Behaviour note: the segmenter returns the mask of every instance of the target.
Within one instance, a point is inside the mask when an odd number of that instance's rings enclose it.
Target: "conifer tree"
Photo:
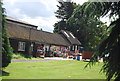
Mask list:
[[[56,33],[60,31],[61,30],[67,30],[68,28],[66,21],[70,18],[76,6],[76,4],[72,2],[71,1],[71,0],[67,2],[63,1],[64,0],[60,0],[58,1],[60,5],[57,5],[58,9],[55,13],[57,18],[61,20],[59,21],[58,22],[54,24],[54,32]]]
[[[5,23],[6,23],[5,16],[6,18],[5,14],[5,10],[3,7],[1,11],[2,19],[2,23],[1,21],[2,27],[2,67],[6,67],[10,64],[8,63],[12,63],[11,62],[12,48],[11,48],[9,40],[7,33]],[[2,7],[2,2],[0,2],[0,6]]]

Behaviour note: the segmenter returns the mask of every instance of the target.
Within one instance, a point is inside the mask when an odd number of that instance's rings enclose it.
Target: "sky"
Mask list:
[[[6,10],[6,15],[8,16],[12,16],[10,17],[16,18],[20,20],[25,21],[31,24],[39,26],[38,27],[38,29],[41,29],[42,27],[42,30],[50,32],[53,32],[54,28],[53,24],[54,26],[54,22],[55,24],[58,20],[59,21],[55,16],[54,12],[57,10],[57,6],[55,5],[59,5],[58,0],[3,0],[4,5],[3,6]],[[84,4],[82,3],[89,1],[87,0],[72,0],[72,1],[77,3],[78,4]]]

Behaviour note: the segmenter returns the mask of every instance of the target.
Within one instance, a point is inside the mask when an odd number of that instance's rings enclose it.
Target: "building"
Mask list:
[[[52,33],[40,30],[37,29],[38,26],[33,25],[23,21],[21,21],[17,19],[10,17],[5,18],[7,19],[7,23],[6,24],[7,28],[7,32],[9,36],[10,42],[11,45],[15,53],[21,53],[32,56],[36,56],[36,54],[38,51],[38,49],[44,49],[44,51],[46,51],[44,55],[45,56],[50,56],[51,47],[53,46],[57,46],[61,49],[64,48],[69,50],[74,51],[79,49],[81,44],[75,36],[74,38],[74,36],[71,32],[62,30],[59,34]]]

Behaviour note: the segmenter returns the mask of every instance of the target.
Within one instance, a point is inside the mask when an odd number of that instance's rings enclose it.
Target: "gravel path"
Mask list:
[[[14,59],[10,61],[13,62],[33,62],[46,61],[50,61],[63,60],[74,60],[72,59],[60,58],[45,58],[43,59]]]

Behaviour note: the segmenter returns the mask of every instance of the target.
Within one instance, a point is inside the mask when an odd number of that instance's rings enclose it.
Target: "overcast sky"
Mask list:
[[[55,16],[54,12],[57,10],[57,6],[55,6],[59,4],[57,0],[3,0],[4,6],[3,6],[6,10],[6,14],[9,16],[25,21],[34,25],[37,25],[39,30],[40,29],[42,28],[45,32],[46,31],[52,32],[54,28],[53,26],[58,20]],[[72,1],[77,3],[78,4],[82,4],[88,0],[72,0]]]

